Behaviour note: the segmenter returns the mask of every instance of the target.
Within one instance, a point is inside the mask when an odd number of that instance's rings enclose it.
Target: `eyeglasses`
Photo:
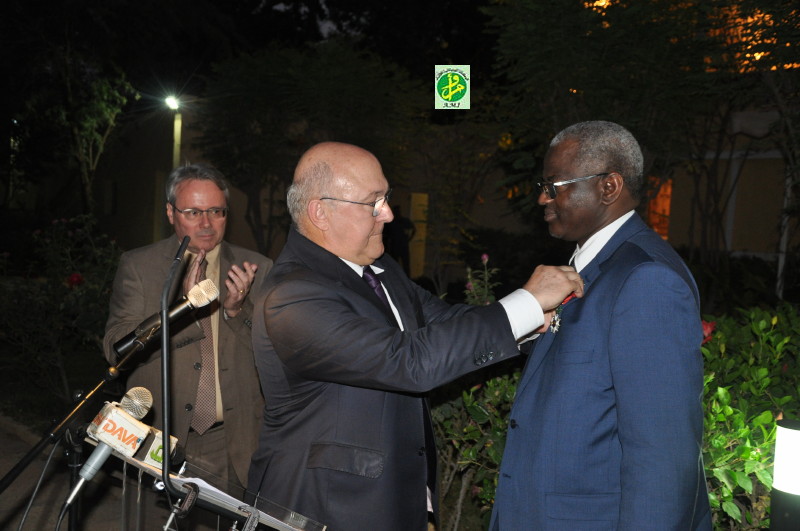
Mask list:
[[[600,173],[578,178],[555,182],[536,182],[540,195],[543,190],[549,199],[554,199],[557,194],[557,187],[558,187],[577,182],[585,181],[594,178],[609,175],[609,172]]]
[[[210,220],[216,220],[225,218],[228,211],[228,207],[215,207],[204,210],[196,209],[188,209],[182,210],[176,207],[174,203],[170,203],[173,207],[174,210],[180,213],[189,221],[197,221],[205,212]]]
[[[393,189],[389,189],[384,196],[379,198],[372,202],[360,202],[336,198],[330,197],[321,197],[320,200],[331,200],[361,205],[369,206],[373,208],[372,216],[376,217],[379,215],[382,208],[389,200]]]

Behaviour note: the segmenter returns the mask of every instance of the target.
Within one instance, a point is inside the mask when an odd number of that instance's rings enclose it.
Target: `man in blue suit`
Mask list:
[[[567,300],[557,310],[549,329],[536,340],[518,387],[513,405],[490,530],[711,530],[709,507],[701,454],[703,367],[700,349],[702,334],[698,292],[692,275],[674,250],[646,225],[634,211],[641,198],[643,186],[643,158],[640,146],[628,130],[612,122],[595,121],[576,124],[562,131],[552,141],[544,160],[539,200],[552,237],[578,242],[572,262],[585,281],[584,298]]]

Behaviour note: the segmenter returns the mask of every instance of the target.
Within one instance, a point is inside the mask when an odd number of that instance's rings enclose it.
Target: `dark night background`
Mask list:
[[[652,224],[650,202],[665,183],[670,185],[669,239],[689,264],[701,291],[703,317],[717,316],[739,358],[726,358],[725,336],[713,343],[731,381],[761,362],[746,350],[754,345],[769,353],[772,383],[796,373],[796,347],[783,335],[797,337],[800,325],[793,305],[800,299],[797,188],[800,173],[800,9],[786,0],[461,0],[385,2],[369,0],[282,1],[262,0],[63,0],[6,0],[0,8],[0,54],[5,83],[0,113],[5,141],[0,146],[0,388],[0,412],[43,429],[73,402],[75,391],[96,384],[106,367],[101,354],[110,287],[120,252],[159,239],[165,230],[161,186],[171,167],[172,116],[163,101],[170,93],[191,98],[184,114],[185,149],[220,167],[238,191],[236,223],[250,246],[275,259],[289,222],[282,201],[299,154],[319,140],[338,140],[358,144],[376,153],[394,190],[393,200],[406,214],[413,192],[429,197],[424,274],[416,280],[450,300],[463,300],[466,267],[481,268],[481,254],[489,255],[498,297],[525,281],[536,263],[565,263],[574,245],[550,239],[536,204],[535,181],[548,140],[563,127],[580,120],[607,119],[626,125],[643,145],[651,187],[639,213]],[[433,65],[471,65],[472,108],[469,112],[433,110]],[[753,324],[733,322],[746,314],[750,307]]]

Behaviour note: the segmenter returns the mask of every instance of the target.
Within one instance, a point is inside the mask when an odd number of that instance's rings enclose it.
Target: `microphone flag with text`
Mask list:
[[[152,407],[153,400],[151,392],[142,386],[129,389],[119,403],[113,402],[106,403],[87,429],[88,436],[98,441],[98,445],[79,471],[80,479],[66,501],[67,506],[71,504],[85,483],[93,478],[114,450],[126,456],[132,456],[150,432],[150,427],[140,421]]]
[[[162,469],[164,448],[163,437],[163,432],[154,427],[150,427],[150,433],[139,451],[134,455],[134,459],[137,459],[154,468],[160,471]],[[181,465],[185,459],[185,453],[183,447],[179,445],[177,437],[170,435],[170,455],[172,459],[171,463],[173,467]]]
[[[208,305],[219,296],[219,290],[211,279],[204,279],[196,285],[184,296],[171,306],[168,312],[169,322],[173,322],[194,309]],[[117,354],[118,360],[127,354],[141,349],[154,339],[159,337],[161,328],[161,313],[156,313],[139,324],[136,329],[115,343],[113,347]]]

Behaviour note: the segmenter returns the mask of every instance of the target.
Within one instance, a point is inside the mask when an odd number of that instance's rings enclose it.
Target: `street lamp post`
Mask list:
[[[775,455],[774,453],[773,488],[771,494],[771,521],[770,530],[775,531],[795,531],[800,528],[800,420],[788,419],[777,420]]]
[[[168,107],[174,111],[173,134],[173,150],[172,167],[173,169],[179,166],[180,162],[181,137],[182,125],[182,116],[180,110],[180,102],[176,96],[168,96],[165,101]]]
[[[166,179],[164,173],[158,171],[156,174],[154,205],[155,205],[153,223],[153,241],[158,241],[164,237],[165,217],[163,207],[159,207],[165,204],[165,185]],[[172,166],[167,170],[166,174],[170,173],[172,169],[176,168],[180,165],[181,153],[182,116],[180,110],[180,102],[178,98],[174,96],[170,96],[164,99],[167,107],[173,111],[173,133]]]

